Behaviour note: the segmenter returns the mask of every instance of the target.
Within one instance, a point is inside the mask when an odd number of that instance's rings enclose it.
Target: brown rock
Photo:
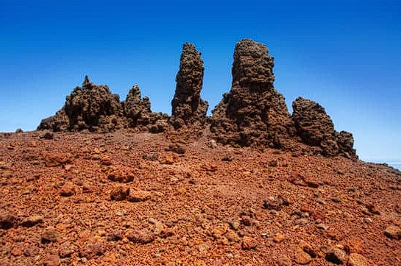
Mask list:
[[[48,229],[42,234],[41,238],[41,242],[44,244],[47,243],[56,242],[57,240],[57,234],[56,230],[52,229]]]
[[[79,256],[87,258],[89,260],[103,255],[106,251],[106,247],[104,243],[93,240],[90,240],[84,244],[80,249],[79,252]]]
[[[60,195],[64,197],[69,197],[74,195],[76,191],[75,190],[75,185],[71,182],[66,182],[68,183],[64,184],[60,191]]]
[[[114,166],[116,167],[112,167],[110,172],[108,174],[108,179],[113,181],[123,183],[127,183],[133,181],[135,174],[134,169],[124,166]]]
[[[131,202],[139,202],[146,201],[150,199],[151,199],[152,193],[148,191],[136,191],[130,190],[128,197],[127,195],[127,200]]]
[[[388,237],[392,239],[401,239],[401,228],[400,228],[397,226],[388,226],[385,230],[384,234]]]
[[[356,153],[353,147],[353,139],[352,134],[344,131],[339,133],[335,131],[333,122],[322,106],[315,102],[301,97],[298,97],[293,103],[293,112],[292,117],[298,134],[306,145],[320,146],[324,155],[333,156],[341,153],[345,153],[349,156],[356,157]]]
[[[43,222],[43,216],[39,215],[28,216],[25,220],[22,221],[21,225],[25,227],[31,227],[35,225]]]
[[[299,248],[297,248],[295,252],[294,259],[296,263],[303,265],[310,263],[312,261],[312,257],[307,253],[301,249]]]
[[[276,210],[278,211],[282,209],[283,207],[288,206],[289,206],[289,202],[286,198],[281,195],[280,194],[277,198],[273,197],[270,197],[265,200],[264,199],[263,206],[264,208],[270,210]]]
[[[190,43],[184,43],[180,61],[180,67],[176,77],[176,81],[177,83],[174,97],[172,101],[172,115],[169,121],[176,129],[186,126],[190,126],[193,128],[198,128],[204,126],[208,104],[208,103],[200,98],[200,93],[202,88],[203,82],[204,66],[203,61],[201,58],[201,53],[197,51],[194,45]]]
[[[338,248],[331,248],[326,254],[325,259],[326,257],[326,260],[335,264],[342,264],[346,262],[347,261],[347,257],[345,252]]]
[[[347,261],[347,266],[368,266],[370,265],[368,261],[363,255],[356,253],[351,253],[349,256],[348,263]]]
[[[17,227],[19,223],[19,218],[16,216],[10,213],[1,213],[0,216],[0,229],[9,229],[15,227]]]
[[[115,187],[110,193],[110,196],[111,200],[120,201],[125,200],[129,194],[130,190],[131,189],[121,186],[117,186],[119,187]]]
[[[241,245],[242,249],[247,250],[254,249],[256,248],[258,244],[257,240],[253,238],[248,236],[244,236],[242,240],[242,241]]]
[[[156,113],[151,111],[151,104],[148,97],[141,98],[141,94],[140,89],[138,85],[134,85],[130,90],[127,95],[126,100],[122,103],[124,111],[124,114],[127,118],[129,127],[139,127],[148,130],[153,133],[157,133],[165,131],[167,128],[167,119],[168,115],[160,113]]]
[[[59,250],[59,256],[62,258],[72,257],[70,256],[75,252],[77,247],[72,244],[72,243],[67,241],[61,244]]]
[[[63,165],[69,163],[71,163],[72,159],[72,155],[68,153],[67,154],[63,153],[49,153],[44,156],[45,165],[49,167],[53,167]]]
[[[286,142],[295,131],[294,127],[283,96],[276,91],[273,86],[274,78],[273,70],[274,60],[269,54],[266,45],[245,39],[238,42],[235,47],[232,71],[233,78],[231,91],[223,95],[222,101],[217,105],[213,111],[212,122],[210,129],[216,140],[224,144],[230,144],[236,146],[267,146],[279,148],[285,146]]]
[[[273,239],[274,242],[276,243],[280,243],[284,240],[286,239],[285,235],[278,233]]]
[[[44,260],[43,261],[43,266],[56,266],[60,265],[60,259],[58,255],[55,255],[50,254],[46,255]]]
[[[153,242],[155,238],[155,234],[151,231],[148,229],[141,229],[143,230],[138,230],[132,231],[128,233],[127,238],[134,243],[147,244]]]

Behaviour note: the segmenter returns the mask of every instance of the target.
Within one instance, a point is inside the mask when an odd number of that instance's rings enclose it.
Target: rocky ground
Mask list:
[[[384,165],[370,164],[337,156],[332,158],[268,149],[234,148],[221,145],[205,137],[190,143],[172,143],[166,134],[135,133],[126,129],[107,134],[30,132],[0,134],[0,265],[278,265],[282,266],[293,265],[401,265],[401,173]]]

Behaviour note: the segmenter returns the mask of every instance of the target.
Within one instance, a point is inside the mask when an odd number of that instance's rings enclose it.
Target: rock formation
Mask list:
[[[275,90],[273,85],[274,79],[273,69],[274,63],[274,58],[269,56],[267,47],[263,44],[251,40],[245,39],[238,42],[235,47],[232,74],[233,78],[231,91],[223,95],[223,99],[212,112],[213,114],[211,128],[211,132],[218,141],[224,144],[228,144],[240,146],[267,146],[279,148],[285,146],[286,141],[295,133],[295,130],[283,96]]]
[[[77,86],[72,93],[66,97],[66,101],[64,107],[54,116],[43,120],[37,129],[51,129],[55,131],[63,131],[67,130],[76,131],[87,129],[90,131],[96,131],[107,132],[115,130],[122,127],[123,113],[123,109],[119,100],[119,96],[111,93],[108,86],[104,85],[96,85],[89,81],[88,76],[86,76],[81,88]]]
[[[197,51],[194,45],[190,43],[184,43],[180,61],[180,67],[176,77],[176,81],[177,83],[174,97],[172,101],[172,115],[169,121],[174,127],[176,129],[186,126],[196,127],[203,126],[205,122],[206,113],[208,107],[208,103],[200,98],[200,94],[203,84],[204,66],[203,61],[201,58],[201,53]]]
[[[141,93],[138,85],[134,85],[129,92],[125,100],[122,104],[124,109],[124,114],[127,118],[129,127],[148,127],[149,130],[154,133],[163,132],[167,127],[167,122],[168,116],[161,113],[156,113],[151,111],[151,104],[148,97],[141,98]]]
[[[297,133],[301,138],[304,143],[313,146],[321,146],[324,155],[333,156],[340,154],[342,154],[348,157],[356,157],[356,152],[353,146],[354,141],[351,133],[344,131],[339,132],[335,131],[333,122],[323,107],[314,101],[299,97],[292,103],[293,111],[292,118],[296,127]]]

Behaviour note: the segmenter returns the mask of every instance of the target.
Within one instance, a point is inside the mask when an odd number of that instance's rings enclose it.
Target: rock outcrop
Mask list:
[[[229,144],[237,146],[266,146],[280,148],[286,145],[287,140],[295,133],[295,129],[286,105],[284,97],[276,91],[273,85],[274,79],[273,68],[275,59],[268,54],[268,48],[263,44],[247,39],[238,42],[235,47],[232,74],[233,78],[231,91],[223,95],[222,101],[217,105],[213,111],[212,121],[210,129],[216,140],[224,144]]]
[[[124,114],[128,121],[128,126],[133,128],[138,127],[147,127],[148,130],[154,133],[162,132],[166,130],[167,124],[168,115],[160,113],[156,113],[151,111],[151,104],[148,97],[141,98],[141,93],[138,85],[134,85],[130,90],[127,95],[126,100],[122,103],[124,110]]]
[[[70,95],[66,97],[66,101],[64,107],[54,116],[43,120],[37,129],[52,129],[55,131],[66,131],[64,130],[78,131],[86,129],[90,131],[101,132],[107,132],[115,130],[122,127],[124,118],[123,113],[123,109],[119,100],[119,96],[111,93],[108,86],[104,85],[96,85],[90,81],[87,75],[81,87],[76,87]]]
[[[190,43],[184,43],[180,61],[180,65],[179,70],[176,76],[176,88],[174,97],[172,101],[172,115],[169,121],[174,127],[176,129],[183,127],[189,127],[198,128],[203,126],[205,122],[208,103],[200,98],[200,94],[203,84],[204,68],[204,64],[201,58],[201,53],[197,51],[194,45]]]
[[[333,156],[340,154],[344,155],[347,157],[355,157],[357,152],[353,148],[354,141],[351,133],[344,131],[339,132],[335,131],[333,122],[322,106],[311,100],[299,97],[292,103],[293,111],[292,118],[296,127],[297,133],[301,138],[304,143],[308,145],[321,147],[324,155]]]

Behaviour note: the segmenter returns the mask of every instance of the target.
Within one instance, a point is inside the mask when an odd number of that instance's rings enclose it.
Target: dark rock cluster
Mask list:
[[[344,131],[339,132],[335,131],[333,122],[323,107],[314,101],[299,97],[292,103],[293,111],[292,117],[298,134],[304,143],[308,145],[321,147],[325,155],[333,156],[338,154],[342,154],[348,157],[356,155],[356,151],[353,148],[354,139],[351,133]]]
[[[155,133],[161,132],[165,130],[167,126],[167,116],[160,113],[153,113],[150,108],[150,103],[147,97],[141,99],[141,94],[138,86],[134,86],[129,92],[125,101],[121,103],[118,94],[112,94],[108,86],[104,85],[96,85],[88,80],[90,79],[86,76],[81,88],[77,86],[70,95],[66,97],[65,105],[53,116],[42,120],[37,130],[68,131],[75,131],[88,130],[92,132],[109,132],[128,127],[144,127]]]
[[[172,101],[172,114],[169,122],[177,129],[183,127],[193,127],[198,128],[203,126],[206,120],[206,114],[208,107],[208,103],[200,98],[200,94],[203,84],[204,68],[204,64],[201,58],[201,53],[197,51],[194,45],[190,43],[184,43],[180,61],[180,67],[176,77],[176,89],[174,97]]]
[[[168,131],[172,136],[178,132],[192,132],[197,136],[204,132],[224,145],[278,148],[288,150],[304,149],[305,144],[308,150],[328,156],[342,155],[349,158],[357,158],[352,134],[345,131],[337,132],[331,119],[322,106],[313,101],[299,97],[292,103],[293,115],[289,113],[283,96],[274,87],[274,59],[264,44],[245,39],[238,42],[235,47],[232,71],[233,76],[231,90],[223,95],[222,99],[212,112],[212,117],[206,117],[208,103],[200,98],[203,83],[204,65],[201,55],[193,44],[185,43],[181,54],[179,70],[176,77],[176,89],[172,104],[172,117],[165,114],[152,112],[149,97],[142,98],[138,85],[133,86],[124,101],[120,102],[118,95],[112,94],[107,86],[92,84],[86,76],[82,87],[77,87],[66,99],[65,106],[53,116],[42,120],[37,130],[68,131],[86,130],[98,132],[108,132],[127,127],[156,133]]]
[[[210,129],[216,139],[223,144],[227,144],[243,146],[266,146],[280,148],[284,146],[286,141],[295,134],[295,130],[283,96],[275,90],[273,85],[274,79],[273,69],[274,63],[274,58],[268,55],[268,49],[265,45],[246,39],[238,42],[235,47],[232,74],[233,78],[231,91],[223,95],[223,99],[212,112],[213,114],[212,121]]]

